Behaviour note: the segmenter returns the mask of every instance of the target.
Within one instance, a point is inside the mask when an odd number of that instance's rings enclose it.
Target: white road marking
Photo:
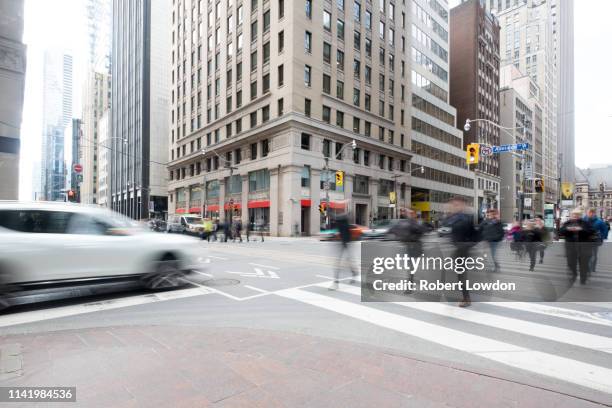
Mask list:
[[[500,307],[523,311],[550,316],[554,317],[586,322],[594,324],[603,325],[612,327],[612,321],[599,317],[590,313],[580,311],[535,303],[513,302],[486,302],[488,304]]]
[[[213,277],[213,275],[211,274],[199,271],[194,271],[195,273],[205,276],[209,277]]]
[[[435,314],[442,316],[461,320],[497,328],[544,339],[600,351],[612,354],[612,338],[595,335],[532,322],[458,307],[442,303],[424,302],[389,302],[405,307]],[[352,295],[361,296],[361,290],[357,287],[341,285],[338,290]]]
[[[254,277],[259,278],[278,279],[280,278],[275,272],[269,271],[264,272],[262,269],[258,268],[254,268],[255,272],[245,272],[225,271],[228,273],[233,274],[237,274],[243,277]]]
[[[65,306],[51,309],[31,311],[9,315],[0,316],[0,327],[4,327],[71,316],[95,312],[164,301],[204,295],[214,292],[208,288],[203,287],[199,287],[172,291],[147,294],[96,302],[92,302],[76,305]]]
[[[277,267],[265,265],[260,264],[256,263],[249,263],[250,265],[257,266],[265,268],[268,268],[278,270],[281,268]]]
[[[221,260],[228,260],[228,258],[221,257],[212,255],[208,255],[209,258],[213,258]]]
[[[279,296],[295,300],[379,326],[396,331],[444,346],[504,364],[513,367],[608,393],[612,392],[612,370],[610,369],[554,355],[467,333],[369,307],[302,290],[289,289],[276,292]]]
[[[244,285],[244,287],[255,291],[267,294],[270,294],[270,292],[266,290],[255,287],[248,285]]]

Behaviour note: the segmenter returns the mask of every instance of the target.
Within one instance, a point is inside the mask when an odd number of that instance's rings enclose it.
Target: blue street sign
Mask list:
[[[492,149],[493,153],[500,153],[512,151],[528,150],[529,148],[529,144],[527,143],[521,143],[517,144],[511,144],[496,146],[492,146]]]

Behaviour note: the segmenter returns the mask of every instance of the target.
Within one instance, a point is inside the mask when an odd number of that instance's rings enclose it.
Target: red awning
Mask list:
[[[248,202],[248,208],[269,208],[270,206],[270,201],[268,200],[262,200],[258,201],[252,201]]]
[[[330,208],[333,209],[345,209],[346,205],[346,203],[344,202],[336,202],[330,201]],[[321,205],[322,205],[324,209],[326,207],[326,203],[325,201],[321,201]]]
[[[241,204],[239,203],[234,203],[234,209],[241,209]],[[224,209],[227,210],[231,209],[230,208],[230,204],[226,202],[224,205]]]
[[[210,212],[214,212],[219,211],[219,205],[207,205],[206,208],[206,210]]]
[[[181,214],[186,213],[186,209],[184,208],[177,208],[175,212],[179,214]]]
[[[199,207],[192,207],[190,208],[189,209],[189,213],[199,213],[201,212],[201,208]]]
[[[302,199],[301,202],[301,207],[311,207],[312,203],[313,202],[309,199]]]

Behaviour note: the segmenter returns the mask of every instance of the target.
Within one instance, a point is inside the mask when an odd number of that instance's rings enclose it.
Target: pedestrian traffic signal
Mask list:
[[[343,185],[343,183],[344,175],[342,171],[338,171],[335,173],[336,181],[336,186],[338,187],[342,187]]]
[[[75,196],[75,192],[73,190],[69,190],[68,193],[68,201],[73,202],[74,202],[76,197]]]
[[[467,145],[466,154],[466,161],[468,165],[473,164],[477,164],[479,160],[479,153],[480,145],[477,143],[471,143]]]
[[[395,191],[391,191],[390,193],[389,191],[389,196],[390,204],[395,205],[397,200],[396,199],[396,193]]]
[[[541,178],[539,178],[534,180],[534,184],[535,190],[536,192],[541,193],[544,191],[544,180]]]

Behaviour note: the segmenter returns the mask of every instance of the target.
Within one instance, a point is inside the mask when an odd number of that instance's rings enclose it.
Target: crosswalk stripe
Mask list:
[[[550,316],[584,322],[612,327],[612,321],[601,318],[586,312],[564,308],[536,303],[514,302],[487,302],[487,304],[499,307],[528,312]]]
[[[478,311],[460,308],[441,303],[425,302],[389,302],[397,305],[452,318],[515,332],[531,336],[596,350],[612,354],[612,338],[595,335],[532,322]],[[361,296],[361,289],[353,286],[341,285],[338,290],[345,293]],[[323,283],[317,286],[324,287]]]
[[[602,367],[539,351],[531,350],[526,348],[449,328],[354,303],[299,289],[287,289],[276,292],[277,295],[341,314],[381,327],[393,330],[428,341],[494,361],[513,367],[608,393],[612,392],[612,384],[609,380],[612,376],[612,370]]]

